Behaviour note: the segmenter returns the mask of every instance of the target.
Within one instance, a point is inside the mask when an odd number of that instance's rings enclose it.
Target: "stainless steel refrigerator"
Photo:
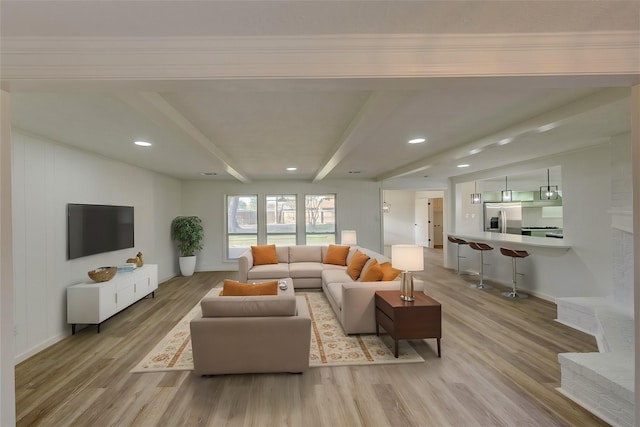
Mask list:
[[[514,234],[521,234],[522,220],[522,209],[521,202],[506,202],[504,203],[484,202],[484,231],[496,232]]]

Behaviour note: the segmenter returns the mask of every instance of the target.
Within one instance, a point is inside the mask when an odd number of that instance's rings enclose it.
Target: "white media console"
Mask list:
[[[75,334],[76,324],[95,324],[99,334],[101,323],[141,299],[150,294],[154,297],[158,284],[158,274],[157,265],[151,264],[146,264],[130,272],[118,272],[111,280],[104,282],[81,283],[67,287],[67,323],[72,324],[72,334]]]

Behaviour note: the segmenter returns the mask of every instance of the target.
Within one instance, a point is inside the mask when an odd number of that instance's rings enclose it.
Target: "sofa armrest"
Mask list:
[[[342,284],[342,298],[341,321],[344,330],[347,334],[370,333],[375,333],[375,292],[379,290],[400,290],[400,280],[395,281],[365,282],[355,282]],[[424,290],[424,282],[418,279],[414,279],[414,290]]]
[[[245,283],[248,281],[248,272],[253,266],[253,259],[251,250],[250,249],[241,254],[238,260],[238,281]]]

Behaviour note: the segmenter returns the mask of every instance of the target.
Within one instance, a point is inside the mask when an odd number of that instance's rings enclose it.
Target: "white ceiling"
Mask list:
[[[325,178],[372,179],[401,182],[418,188],[445,188],[448,178],[601,143],[614,135],[630,131],[630,86],[638,76],[565,77],[403,78],[348,78],[314,79],[266,78],[173,81],[37,82],[4,81],[10,89],[13,126],[98,154],[183,179],[238,179],[244,182],[268,179],[320,180]],[[349,33],[452,33],[639,30],[637,1],[591,2],[553,1],[540,8],[540,2],[434,2],[212,1],[28,1],[1,1],[0,25],[2,37],[127,37],[319,35]],[[425,144],[409,145],[406,140],[420,135],[429,139]],[[145,149],[132,145],[139,138],[154,144]],[[513,142],[502,146],[499,141],[513,137]],[[284,170],[291,165],[299,169],[293,173]],[[202,176],[201,172],[214,172],[216,176]],[[554,127],[541,133],[543,125]]]

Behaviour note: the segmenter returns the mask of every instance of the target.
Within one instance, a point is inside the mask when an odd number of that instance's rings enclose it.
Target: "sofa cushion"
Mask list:
[[[334,300],[338,307],[342,310],[342,283],[331,283],[327,285],[327,289],[330,294],[331,294],[331,298]]]
[[[324,258],[323,263],[328,264],[332,264],[344,266],[347,265],[346,260],[349,253],[350,246],[329,245],[327,252]]]
[[[289,273],[291,278],[320,278],[323,270],[322,264],[318,262],[297,262],[289,264]]]
[[[289,261],[289,247],[287,246],[277,246],[276,244],[276,248],[277,258],[279,263],[288,263]]]
[[[311,262],[322,263],[322,253],[321,246],[289,246],[289,263],[307,262]]]
[[[220,293],[220,296],[246,296],[269,295],[278,295],[278,281],[272,281],[255,284],[243,283],[231,280],[224,280],[223,289]]]
[[[248,280],[255,279],[279,279],[289,277],[289,264],[285,263],[280,263],[278,264],[272,264],[255,266],[248,271],[247,275]]]
[[[360,280],[363,282],[373,282],[382,280],[383,276],[383,271],[375,258],[372,261],[360,276]]]
[[[353,282],[349,275],[347,274],[346,269],[324,269],[322,273],[322,282],[327,285],[333,283],[349,283]]]
[[[401,270],[392,267],[392,264],[389,262],[385,262],[380,264],[379,264],[382,270],[383,274],[382,280],[385,281],[391,281],[396,279],[401,272]]]
[[[276,251],[276,247],[273,243],[272,245],[263,245],[251,246],[252,255],[253,259],[253,265],[255,266],[269,264],[278,264],[278,259]]]
[[[353,281],[357,280],[364,266],[370,258],[369,256],[357,250],[351,260],[347,268],[347,272]]]
[[[287,291],[278,289],[278,295],[274,296],[219,296],[220,288],[213,288],[201,301],[202,317],[249,317],[272,316],[292,316],[296,314],[296,301],[293,287],[289,279]]]

